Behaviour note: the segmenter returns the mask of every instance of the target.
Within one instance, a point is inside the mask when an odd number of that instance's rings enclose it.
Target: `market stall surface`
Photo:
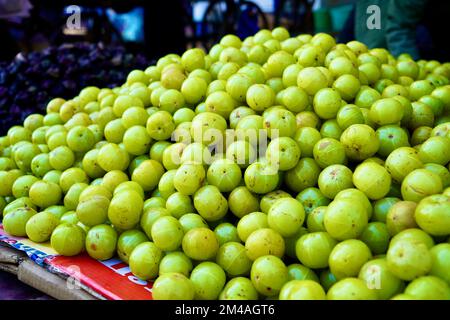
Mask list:
[[[16,276],[7,272],[0,271],[0,300],[48,300],[53,299],[45,294],[29,286],[18,280]]]

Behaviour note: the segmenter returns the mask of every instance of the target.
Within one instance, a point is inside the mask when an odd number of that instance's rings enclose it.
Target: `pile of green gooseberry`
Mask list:
[[[33,114],[27,117],[22,126],[13,126],[0,141],[0,209],[4,231],[14,236],[26,237],[35,242],[49,242],[58,254],[72,256],[85,251],[94,259],[105,260],[117,255],[139,279],[154,281],[151,295],[158,299],[450,299],[450,63],[412,59],[406,53],[394,58],[386,49],[371,49],[356,40],[340,45],[328,34],[290,36],[286,29],[279,27],[272,30],[262,30],[243,40],[228,34],[207,53],[199,48],[188,49],[183,55],[168,54],[146,69],[132,71],[123,85],[112,89],[87,87],[71,100],[56,98],[48,102],[46,115]]]

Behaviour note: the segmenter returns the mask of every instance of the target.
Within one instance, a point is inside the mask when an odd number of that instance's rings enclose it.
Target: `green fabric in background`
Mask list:
[[[360,0],[356,2],[356,11],[354,31],[356,40],[363,42],[370,48],[374,48],[379,47],[386,48],[395,56],[405,53],[409,54],[415,59],[419,59],[419,52],[416,43],[416,27],[421,20],[427,0]],[[368,29],[367,24],[367,19],[371,16],[367,12],[367,8],[371,5],[376,5],[380,8],[381,16],[380,14],[381,29]]]
[[[360,0],[356,2],[355,22],[354,31],[356,40],[363,42],[370,48],[380,48],[378,47],[387,48],[386,35],[386,30],[387,18],[388,14],[389,0]],[[380,14],[381,22],[381,29],[374,29],[370,30],[367,26],[367,20],[370,16],[370,14],[367,14],[367,8],[372,5],[376,5],[380,7],[381,15]]]

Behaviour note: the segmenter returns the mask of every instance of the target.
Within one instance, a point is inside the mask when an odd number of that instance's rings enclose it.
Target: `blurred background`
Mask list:
[[[85,86],[110,87],[120,86],[132,69],[144,69],[167,53],[181,53],[192,47],[200,47],[209,50],[224,34],[233,33],[243,39],[263,28],[286,27],[293,36],[304,33],[327,32],[336,37],[339,43],[354,40],[363,41],[369,48],[386,47],[396,56],[404,51],[416,59],[422,58],[449,61],[450,43],[443,23],[450,13],[450,1],[432,0],[170,0],[155,1],[131,0],[0,0],[0,32],[2,48],[0,52],[0,134],[4,133],[3,123],[18,124],[31,112],[44,112],[47,102],[53,97],[72,98]],[[375,3],[379,9],[380,30],[368,30],[366,23],[369,15],[367,8]]]
[[[192,47],[201,47],[207,50],[225,34],[232,33],[244,38],[255,33],[260,29],[283,25],[294,35],[302,33],[327,32],[337,35],[353,8],[353,1],[343,0],[167,0],[160,1],[137,0],[0,0],[0,32],[2,47],[0,51],[0,134],[6,134],[6,128],[14,124],[20,124],[30,113],[45,112],[46,105],[51,98],[60,97],[67,99],[76,96],[81,89],[87,86],[110,87],[121,86],[130,70],[145,68],[167,53],[181,53]]]
[[[13,58],[19,52],[39,51],[51,46],[84,41],[91,43],[102,43],[110,45],[122,45],[130,52],[143,54],[149,59],[155,59],[169,52],[181,53],[187,48],[194,46],[208,48],[224,35],[231,32],[243,38],[253,34],[262,28],[269,28],[280,25],[285,26],[293,34],[321,32],[338,33],[342,28],[353,7],[354,0],[204,0],[174,0],[156,1],[134,0],[93,0],[89,1],[65,0],[54,1],[46,0],[0,0],[0,32],[2,36],[3,48],[0,52],[0,60],[5,61]],[[79,13],[79,21],[69,18],[75,13]],[[82,24],[77,26],[74,22]]]

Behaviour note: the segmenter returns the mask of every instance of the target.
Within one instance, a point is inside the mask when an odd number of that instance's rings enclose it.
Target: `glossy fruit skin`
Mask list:
[[[435,244],[435,243],[432,237],[428,234],[422,230],[417,228],[410,228],[412,229],[407,229],[400,232],[394,236],[391,240],[390,245],[393,245],[398,241],[404,240],[409,241],[415,242],[417,241],[422,243],[429,249],[431,249]]]
[[[338,280],[349,277],[357,276],[362,266],[373,257],[368,246],[362,241],[354,239],[350,239],[341,242],[334,247],[329,256],[329,261],[330,271],[335,275]]]
[[[243,276],[248,275],[252,264],[251,260],[247,257],[245,249],[243,245],[238,242],[227,242],[220,247],[216,257],[216,261],[225,271],[228,275],[233,277],[238,276]]]
[[[386,225],[391,236],[396,234],[403,230],[417,227],[414,214],[417,204],[411,201],[399,201],[390,208],[386,217]]]
[[[199,189],[194,195],[193,200],[194,206],[198,212],[205,220],[210,221],[216,221],[224,217],[228,210],[228,203],[225,197],[222,195],[217,187],[211,185],[207,185]]]
[[[85,242],[85,234],[81,227],[77,225],[67,223],[63,223],[56,227],[51,236],[51,246],[60,254],[66,256],[73,256],[78,254],[84,250]]]
[[[148,241],[148,237],[146,236],[144,232],[137,230],[128,230],[122,233],[121,233],[118,239],[117,246],[117,253],[120,259],[126,263],[129,263],[129,258],[133,250],[141,243]]]
[[[403,108],[401,104],[396,99],[390,98],[385,98],[377,101],[371,106],[369,116],[376,124],[381,125],[385,125],[398,123],[402,119],[403,115]]]
[[[324,290],[317,282],[310,280],[291,280],[284,285],[281,290],[279,296],[281,300],[326,300],[326,295]]]
[[[180,273],[188,277],[193,268],[192,262],[183,252],[179,251],[174,251],[176,252],[171,252],[165,255],[161,260],[159,267],[159,275],[176,272],[176,273]]]
[[[431,256],[428,249],[424,243],[416,240],[399,240],[390,245],[386,255],[389,270],[396,276],[401,279],[410,281],[419,276],[425,275],[431,270],[432,264]]]
[[[272,139],[267,148],[266,153],[266,157],[270,163],[275,164],[280,170],[285,171],[293,168],[297,163],[301,155],[301,151],[298,145],[295,140],[289,137],[282,137],[278,138]]]
[[[392,152],[386,159],[385,167],[392,177],[395,182],[401,183],[406,176],[411,172],[416,169],[422,168],[423,164],[420,159],[417,152],[414,148],[406,147],[400,147]]]
[[[285,250],[285,242],[281,235],[277,232],[271,229],[267,228],[261,228],[252,232],[248,237],[245,242],[246,254],[250,260],[255,260],[259,257],[267,255],[273,255],[279,257],[283,257]]]
[[[370,249],[372,253],[376,255],[378,254],[382,254],[386,252],[389,245],[390,236],[389,235],[388,228],[384,223],[380,222],[370,222],[363,231],[360,238]]]
[[[248,188],[244,186],[240,186],[232,191],[229,195],[228,198],[229,207],[231,212],[238,217],[242,217],[249,213],[254,212],[259,210],[259,199],[256,194],[252,193]]]
[[[341,240],[356,238],[361,235],[367,224],[367,216],[366,211],[362,204],[357,202],[346,199],[338,199],[329,204],[325,213],[324,220],[324,225],[326,230],[334,239]]]
[[[115,195],[111,201],[108,210],[108,217],[112,224],[117,227],[127,230],[132,228],[139,223],[140,218],[143,206],[143,201],[141,196],[136,192],[132,190],[128,191],[124,191]]]
[[[315,281],[319,284],[319,279],[315,272],[309,268],[302,265],[298,263],[295,263],[288,266],[288,274],[289,280],[310,280]]]
[[[152,296],[154,300],[193,300],[195,295],[194,286],[191,280],[182,274],[180,273],[167,273],[162,275],[157,278],[153,285]]]
[[[337,282],[328,290],[327,295],[327,300],[377,300],[378,297],[376,293],[369,289],[364,281],[360,279],[351,277],[350,278],[346,278]]]
[[[268,223],[270,228],[278,232],[281,236],[286,237],[292,236],[300,227],[303,223],[305,219],[305,212],[302,204],[298,200],[290,198],[283,198],[276,201],[270,208],[268,212]]]
[[[12,200],[5,197],[5,202],[7,203],[3,211],[3,217],[4,217],[11,212],[17,209],[25,207],[30,208],[36,211],[38,209],[37,208],[31,201],[28,197],[23,197],[15,200],[9,201]]]
[[[106,260],[111,258],[114,254],[116,250],[117,240],[117,233],[111,226],[103,224],[90,228],[86,236],[86,250],[91,257],[95,259],[102,260]]]
[[[207,222],[199,215],[194,213],[188,213],[179,218],[179,221],[185,233],[192,229],[197,228],[203,227],[207,228],[208,226]],[[166,214],[170,215],[170,212]]]
[[[221,192],[230,192],[238,186],[242,178],[242,173],[238,165],[232,161],[228,159],[218,159],[212,163],[208,169],[207,174],[207,179],[208,183],[218,187]]]
[[[306,189],[299,193],[296,197],[296,199],[302,203],[306,216],[310,216],[308,215],[316,208],[321,206],[325,206],[329,204],[330,200],[322,194],[322,192],[317,188],[312,187]]]
[[[114,89],[87,87],[68,100],[57,98],[48,103],[46,115],[30,114],[21,125],[11,127],[5,137],[0,137],[0,206],[4,229],[12,235],[26,236],[37,243],[49,240],[59,254],[72,256],[86,250],[93,258],[106,259],[117,253],[140,280],[157,280],[154,299],[222,299],[236,298],[300,299],[327,298],[408,299],[448,298],[449,195],[450,127],[450,64],[427,60],[414,61],[408,53],[395,57],[385,49],[371,49],[356,41],[340,44],[327,34],[291,36],[285,28],[262,30],[243,40],[234,35],[227,35],[207,53],[195,47],[182,54],[167,54],[145,70],[133,69],[122,86],[114,84]],[[253,141],[251,137],[267,137],[268,148]],[[231,135],[227,128],[232,128],[248,136]],[[377,282],[381,276],[381,288],[372,288]],[[268,262],[259,264],[263,257],[271,257]]]
[[[419,149],[419,154],[418,152],[419,157],[423,163],[435,163],[443,165],[447,164],[450,160],[450,155],[449,138],[445,137],[437,136],[433,136],[435,137],[431,137],[422,143]]]
[[[164,251],[175,251],[180,247],[184,233],[181,225],[177,219],[173,217],[169,216],[164,216],[157,219],[153,224],[151,230],[151,236],[154,243],[157,247]]]
[[[139,165],[133,172],[132,177],[132,181],[139,183],[144,191],[151,191],[157,186],[160,179],[164,172],[163,166],[159,162],[149,159],[151,160],[145,160],[141,163]]]
[[[279,293],[282,287],[288,280],[288,275],[287,268],[280,258],[270,255],[265,255],[267,256],[262,256],[255,260],[252,266],[250,275],[252,283],[258,292],[263,295],[267,296],[271,296],[275,295]]]
[[[441,179],[443,187],[443,189],[447,188],[450,184],[450,172],[448,169],[441,165],[433,163],[429,163],[425,164],[424,167],[422,167],[438,175]]]
[[[87,226],[94,226],[100,224],[105,223],[108,217],[108,209],[110,202],[108,198],[104,196],[99,195],[95,195],[78,203],[76,210],[78,220]]]
[[[419,227],[431,235],[436,236],[445,236],[450,234],[450,197],[445,195],[433,195],[422,199],[419,203],[415,209],[414,217]]]
[[[412,171],[406,176],[402,182],[401,187],[401,192],[404,200],[407,200],[417,202],[430,195],[436,194],[442,192],[442,182],[438,175],[425,169],[417,169]]]
[[[335,200],[342,199],[350,199],[350,200],[354,199],[360,202],[364,207],[366,211],[368,220],[369,219],[371,219],[373,212],[372,204],[367,197],[363,192],[355,188],[351,188],[340,191],[335,197]]]
[[[153,279],[158,275],[159,265],[163,255],[162,251],[155,246],[152,242],[142,242],[133,250],[129,258],[129,265],[131,270],[135,276],[143,280]]]
[[[380,141],[380,147],[378,152],[381,156],[386,157],[393,151],[401,147],[409,147],[408,136],[407,132],[402,128],[398,126],[388,125],[389,126],[384,126],[377,129],[376,133],[379,141]]]
[[[269,193],[262,197],[260,203],[261,211],[264,213],[268,213],[268,212],[270,208],[278,199],[286,197],[290,197],[292,196],[288,193],[282,190],[276,190]]]
[[[307,228],[309,232],[313,232],[326,231],[323,220],[324,220],[324,216],[326,211],[326,206],[319,206],[321,207],[317,207],[310,212],[307,216]]]
[[[29,197],[33,203],[41,208],[45,208],[56,204],[61,201],[62,194],[60,186],[55,183],[42,181],[37,181],[30,187],[29,192]]]
[[[258,293],[252,283],[250,279],[243,277],[236,277],[228,281],[220,295],[218,300],[258,300]]]
[[[59,219],[50,212],[43,211],[39,213],[32,216],[27,222],[25,227],[27,236],[31,240],[35,242],[44,242],[49,240],[53,231],[59,224]]]
[[[353,182],[357,188],[364,192],[369,199],[375,200],[380,199],[386,195],[389,191],[391,183],[391,177],[385,168],[375,163],[366,162],[359,165],[355,170],[353,176]]]
[[[330,119],[335,118],[338,111],[341,106],[341,97],[338,91],[333,89],[325,88],[320,90],[315,94],[313,103],[315,112],[320,118],[325,119]]]
[[[239,242],[240,240],[238,234],[237,227],[230,223],[226,222],[219,224],[214,230],[214,231],[219,242],[220,247],[221,246],[226,243],[231,242]]]
[[[363,265],[359,273],[358,278],[364,280],[367,284],[369,288],[377,293],[378,298],[384,300],[389,299],[399,292],[403,289],[404,285],[403,281],[398,278],[389,271],[387,264],[386,259],[382,258],[378,258],[369,261]]]
[[[237,229],[238,235],[241,241],[245,242],[250,235],[255,231],[262,228],[268,228],[267,215],[266,213],[256,211],[248,214],[242,217],[239,221],[237,225]]]
[[[307,267],[315,269],[320,268],[324,268],[328,267],[328,262],[330,254],[337,243],[328,233],[324,232],[313,232],[302,236],[297,241],[295,249],[297,257],[301,263]]]
[[[433,276],[424,276],[416,279],[409,283],[405,290],[405,293],[412,296],[417,299],[426,300],[448,300],[450,296],[450,288],[447,283],[443,280],[437,277]]]
[[[313,187],[317,182],[320,172],[320,168],[313,158],[301,158],[296,166],[292,169],[287,172],[285,176],[285,180],[286,184],[292,191],[299,192],[309,187]]]
[[[203,183],[205,179],[206,174],[204,169],[202,165],[188,162],[183,164],[178,168],[174,178],[174,185],[177,190],[183,194],[188,195],[192,195],[200,188]]]
[[[215,257],[219,248],[219,244],[214,232],[204,227],[194,228],[186,232],[182,240],[182,247],[183,251],[186,255],[192,259],[202,261],[211,259]]]
[[[450,285],[450,276],[448,272],[450,264],[450,243],[442,243],[433,247],[430,251],[432,259],[432,266],[430,274],[438,277],[445,281]]]
[[[336,277],[333,275],[329,269],[324,269],[320,274],[320,283],[324,289],[328,291],[332,285],[336,283],[337,281]]]
[[[338,193],[346,189],[353,187],[352,178],[352,171],[343,165],[339,164],[335,164],[327,167],[320,173],[318,180],[318,185],[320,190],[324,196],[330,199],[334,198]]]
[[[213,300],[217,299],[225,284],[226,280],[226,276],[224,271],[218,264],[211,262],[202,262],[195,267],[192,271],[190,278],[194,286],[196,300]]]
[[[334,139],[330,138],[325,138],[318,141],[315,145],[313,149],[313,154],[314,158],[317,163],[321,168],[325,168],[328,166],[335,164],[344,164],[346,161],[346,157],[344,147],[340,142]]]
[[[373,210],[374,209],[372,220],[375,221],[386,223],[386,221],[387,215],[391,207],[395,205],[397,202],[402,201],[398,198],[394,197],[386,197],[381,199],[374,202]]]
[[[35,215],[36,215],[36,211],[32,208],[26,207],[20,207],[15,209],[4,215],[3,220],[3,226],[5,231],[9,234],[16,236],[26,236],[27,234],[26,230],[26,226],[29,220]]]

